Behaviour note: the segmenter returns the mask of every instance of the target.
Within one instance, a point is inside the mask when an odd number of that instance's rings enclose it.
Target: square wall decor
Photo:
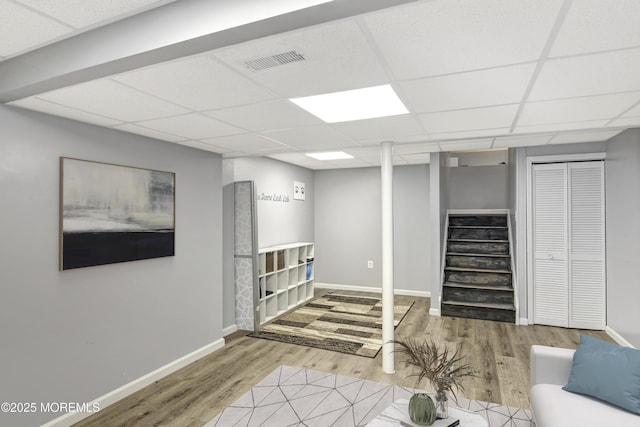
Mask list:
[[[175,173],[165,172],[61,157],[60,165],[60,270],[64,270],[174,255],[175,209]]]
[[[305,200],[305,183],[303,182],[294,181],[294,190],[293,199],[296,200]]]

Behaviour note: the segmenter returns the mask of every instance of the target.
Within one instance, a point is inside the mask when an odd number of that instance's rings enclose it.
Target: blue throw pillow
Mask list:
[[[640,415],[640,350],[621,346],[581,334],[579,346],[574,355],[572,368],[567,385],[563,387],[564,390],[594,397]]]

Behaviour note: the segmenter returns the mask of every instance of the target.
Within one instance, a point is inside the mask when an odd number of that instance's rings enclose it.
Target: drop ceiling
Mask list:
[[[431,152],[499,149],[537,145],[606,141],[618,133],[640,124],[640,0],[432,0],[428,1],[390,0],[283,1],[265,0],[204,1],[200,0],[156,1],[72,0],[45,2],[30,0],[0,0],[0,99],[6,104],[213,152],[229,157],[266,156],[312,169],[378,166],[380,142],[394,141],[394,164],[428,163]],[[288,99],[380,85],[390,84],[408,109],[405,115],[329,124],[304,111]],[[305,152],[345,150],[354,159],[327,161],[313,160]],[[296,60],[256,70],[247,64],[265,63],[262,58],[285,53]],[[208,23],[205,11],[218,20]]]

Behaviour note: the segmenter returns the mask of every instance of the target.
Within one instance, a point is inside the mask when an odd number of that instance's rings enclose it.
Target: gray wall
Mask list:
[[[504,209],[508,207],[508,165],[495,165],[493,166],[480,166],[458,167],[450,168],[450,193],[449,197],[450,205],[450,209]]]
[[[381,288],[381,168],[356,168],[319,171],[315,173],[316,217],[315,233],[316,239],[316,282],[331,284]],[[393,182],[394,198],[394,287],[398,290],[429,292],[429,252],[430,232],[428,219],[429,193],[428,165],[394,166]],[[373,261],[374,269],[366,268],[369,260]]]
[[[254,180],[257,194],[276,195],[288,196],[289,202],[283,202],[259,199],[257,205],[259,247],[265,247],[296,242],[312,242],[314,238],[314,174],[311,170],[290,164],[267,158],[257,157],[224,160],[227,162],[232,162],[234,181]],[[304,182],[306,187],[306,201],[293,200],[293,181]]]
[[[222,312],[221,160],[219,155],[0,105],[0,192],[3,196],[0,222],[3,226],[0,242],[0,315],[2,352],[0,401],[27,402],[83,402],[96,398],[221,338]],[[71,157],[176,172],[176,249],[174,257],[170,257],[58,272],[59,156]],[[16,416],[0,414],[0,425],[38,425],[62,414],[37,413]]]
[[[527,261],[527,226],[526,222],[527,210],[527,158],[537,156],[559,155],[593,153],[604,153],[607,146],[605,142],[582,143],[525,147],[512,149],[510,159],[511,167],[515,166],[516,181],[513,182],[517,188],[511,190],[512,197],[516,197],[515,206],[514,249],[516,253],[517,285],[519,289],[520,318],[528,318],[529,322],[533,323],[533,314],[528,312],[528,304]]]
[[[638,256],[640,252],[640,172],[640,130],[634,128],[615,137],[607,143],[606,176],[606,227],[607,249],[607,325],[637,348],[640,348],[640,311],[637,306],[640,299],[640,282],[638,272]]]

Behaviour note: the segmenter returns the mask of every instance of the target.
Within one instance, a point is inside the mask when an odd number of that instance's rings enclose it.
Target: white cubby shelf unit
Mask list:
[[[312,298],[314,294],[314,243],[294,243],[280,246],[259,249],[258,254],[259,315],[261,324],[271,320],[290,309]]]

